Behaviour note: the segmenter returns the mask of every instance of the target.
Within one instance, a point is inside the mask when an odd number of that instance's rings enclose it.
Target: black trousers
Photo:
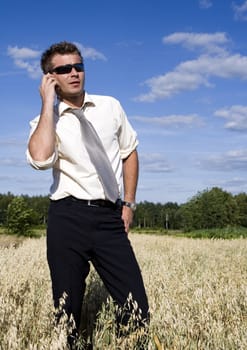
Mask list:
[[[142,312],[142,320],[148,319],[148,302],[140,270],[121,218],[121,208],[114,208],[89,206],[71,197],[56,201],[51,201],[49,211],[47,233],[47,257],[51,275],[54,304],[57,309],[59,304],[59,300],[65,291],[67,296],[64,309],[68,316],[73,315],[77,329],[79,329],[83,297],[86,285],[85,281],[90,269],[89,261],[91,261],[113,299],[118,305],[123,306],[130,293],[138,305]]]

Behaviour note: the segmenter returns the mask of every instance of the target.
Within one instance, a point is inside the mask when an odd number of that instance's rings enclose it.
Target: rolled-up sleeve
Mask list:
[[[53,167],[53,166],[57,160],[58,156],[57,158],[58,153],[57,148],[55,151],[52,156],[47,159],[48,160],[42,161],[37,161],[32,158],[28,149],[27,148],[26,154],[27,160],[30,165],[34,168],[38,170],[45,170],[50,168]]]
[[[126,115],[120,104],[119,105],[121,122],[121,126],[119,134],[119,138],[120,152],[121,158],[124,159],[128,157],[136,148],[138,145],[137,133],[136,132],[132,127],[128,120]]]
[[[44,161],[38,161],[33,159],[30,153],[28,148],[27,147],[26,154],[27,162],[34,168],[38,170],[45,170],[50,168],[54,165],[58,158],[58,150],[56,146],[54,153],[49,157],[49,158]],[[38,124],[39,116],[38,116],[30,122],[30,130],[29,139],[35,130]]]

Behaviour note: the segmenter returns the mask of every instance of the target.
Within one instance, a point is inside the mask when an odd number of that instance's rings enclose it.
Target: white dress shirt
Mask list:
[[[41,170],[53,168],[53,183],[50,189],[50,199],[57,200],[70,195],[80,199],[105,199],[104,191],[95,169],[90,159],[82,140],[80,129],[80,123],[77,117],[66,109],[71,107],[63,102],[59,102],[54,109],[57,141],[54,154],[50,158],[45,161],[35,161],[27,149],[27,161],[36,169]],[[138,143],[136,133],[131,126],[118,100],[109,96],[90,95],[85,93],[83,109],[85,117],[91,122],[99,136],[104,146],[113,168],[119,187],[120,194],[122,194],[122,160],[128,157],[131,152],[136,149]],[[37,126],[40,115],[30,122],[31,129],[30,136],[34,131]]]

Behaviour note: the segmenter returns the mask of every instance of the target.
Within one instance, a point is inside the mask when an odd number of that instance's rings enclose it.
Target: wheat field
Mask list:
[[[149,299],[151,318],[150,325],[145,331],[146,349],[171,350],[247,350],[247,240],[242,239],[230,240],[198,240],[131,233],[129,236],[140,264]],[[0,245],[0,350],[65,350],[67,328],[62,324],[55,327],[54,322],[50,280],[46,259],[45,237],[38,239],[28,239],[18,245]],[[114,336],[114,315],[113,304],[95,271],[91,268],[84,302],[82,323],[86,331],[81,342],[91,341],[95,350],[127,350],[138,349],[137,341],[139,334],[131,333],[121,339]]]

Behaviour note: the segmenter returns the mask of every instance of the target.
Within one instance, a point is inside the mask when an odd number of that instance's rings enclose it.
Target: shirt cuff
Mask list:
[[[27,160],[30,165],[34,168],[38,170],[45,170],[51,168],[55,163],[58,157],[58,152],[56,148],[54,152],[48,159],[47,159],[44,161],[38,161],[34,160],[30,154],[29,150],[27,148],[26,154]]]
[[[136,140],[132,145],[132,146],[127,149],[123,150],[120,150],[121,160],[122,158],[122,160],[127,158],[137,147],[138,145],[138,141]]]

